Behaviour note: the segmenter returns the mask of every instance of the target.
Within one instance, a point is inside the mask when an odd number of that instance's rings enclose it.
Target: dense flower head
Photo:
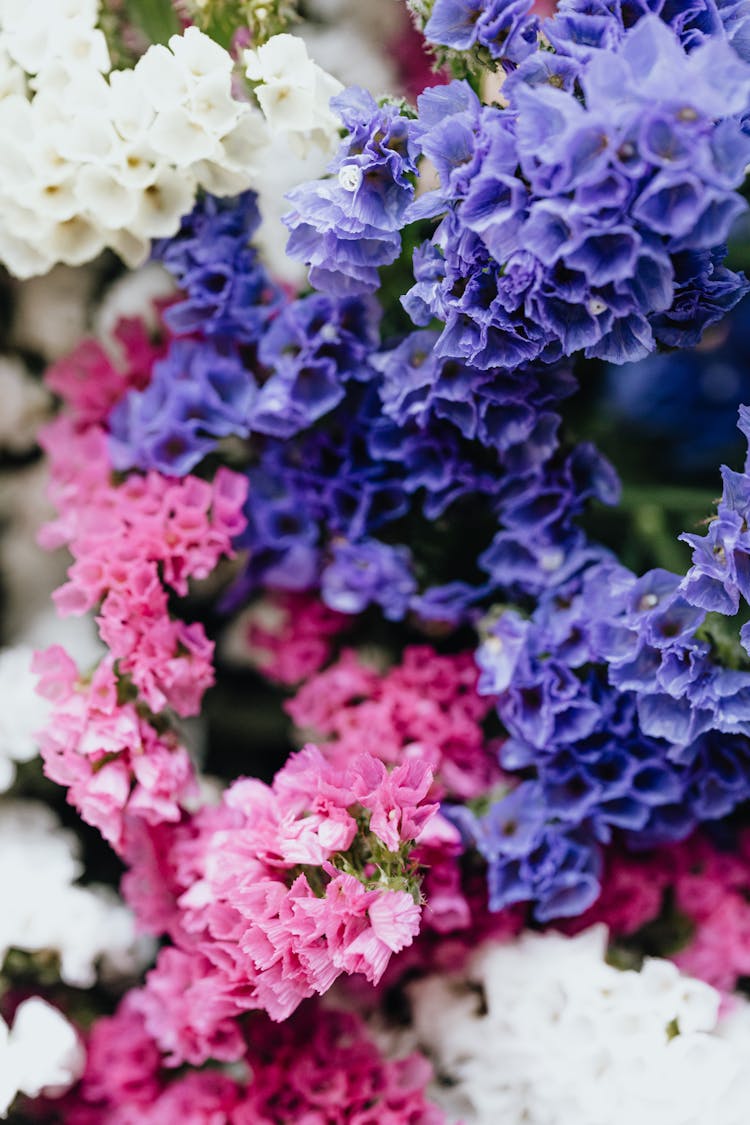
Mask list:
[[[61,646],[54,646],[35,656],[34,670],[40,675],[39,693],[52,703],[45,728],[38,735],[46,776],[68,789],[68,798],[86,822],[98,828],[115,850],[123,850],[126,816],[140,817],[153,824],[179,821],[183,806],[196,792],[195,778],[189,755],[172,732],[160,734],[132,702],[122,702],[119,696],[120,683],[112,656],[105,657],[88,680],[80,676],[77,667]]]
[[[695,635],[704,618],[678,596],[679,576],[656,570],[640,579],[607,561],[590,567],[565,587],[544,597],[529,620],[510,609],[493,620],[476,657],[482,670],[479,689],[497,695],[497,712],[509,736],[501,748],[501,762],[506,769],[536,768],[547,814],[575,824],[591,819],[606,836],[611,827],[625,829],[639,844],[683,838],[700,821],[722,818],[748,798],[746,767],[749,748],[743,719],[748,676],[726,670],[712,660],[708,644]]]
[[[252,250],[237,251],[234,240],[209,237],[200,227],[209,203],[219,204],[209,198],[195,220],[199,230],[197,250],[188,236],[185,251],[171,243],[164,250],[178,276],[184,269],[189,298],[170,307],[165,315],[174,331],[194,333],[188,338],[176,338],[151,369],[151,377],[120,396],[109,415],[110,447],[115,468],[155,469],[170,475],[184,476],[227,437],[249,438],[252,434],[287,439],[311,427],[344,399],[348,382],[366,382],[374,376],[367,361],[376,344],[379,311],[374,303],[354,298],[331,299],[319,293],[284,303],[277,293],[271,304],[264,303],[267,281],[254,282],[242,276],[243,257],[251,259],[251,272],[259,273]],[[225,281],[230,293],[221,295],[209,282],[214,275]],[[217,214],[232,223],[236,214],[234,208],[221,207]],[[182,256],[208,257],[208,262],[184,265]],[[246,204],[241,196],[236,203],[241,215]],[[185,225],[194,221],[195,211]]]
[[[351,623],[347,616],[330,609],[311,593],[270,590],[264,597],[254,602],[233,619],[223,639],[220,653],[232,664],[249,665],[260,670],[265,678],[286,685],[298,684],[313,677],[330,658],[336,638]]]
[[[166,339],[152,338],[144,321],[137,318],[121,319],[115,327],[110,349],[94,338],[84,339],[72,352],[55,362],[45,373],[45,381],[48,387],[62,398],[78,424],[84,426],[105,422],[115,404],[130,392],[142,390],[150,381],[153,365],[163,356],[167,343]]]
[[[561,824],[551,809],[538,781],[523,781],[513,790],[492,804],[487,814],[477,815],[467,806],[444,806],[444,814],[460,828],[466,846],[475,848],[487,863],[488,904],[491,911],[501,911],[517,903],[532,902],[534,915],[539,921],[579,914],[594,902],[599,893],[601,862],[600,850],[590,824]]]
[[[256,1016],[248,1026],[242,1048],[242,1059],[247,1077],[237,1077],[213,1068],[174,1076],[164,1074],[158,1049],[148,1034],[135,1001],[126,999],[114,1016],[97,1020],[89,1036],[87,1064],[79,1084],[63,1104],[70,1125],[136,1125],[169,1125],[178,1119],[189,1125],[214,1125],[219,1121],[230,1121],[238,1125],[287,1125],[290,1121],[325,1120],[332,1125],[353,1125],[366,1119],[414,1125],[443,1125],[442,1113],[424,1097],[431,1073],[429,1062],[417,1053],[393,1062],[380,1054],[357,1015],[307,1005],[281,1027]]]
[[[720,995],[704,983],[680,974],[671,962],[649,957],[640,971],[622,971],[606,963],[606,929],[597,926],[574,938],[528,932],[515,942],[484,944],[463,973],[435,975],[411,986],[413,1039],[429,1050],[446,1082],[435,1090],[436,1099],[456,1118],[489,1125],[499,1121],[567,1121],[590,1125],[606,1120],[619,1125],[635,1120],[674,1125],[695,1125],[716,1111],[727,1125],[743,1122],[749,1087],[745,1062],[750,1026],[750,1013],[743,1000],[728,1014],[720,1014]]]
[[[493,0],[489,4],[479,0],[436,0],[424,29],[425,38],[433,42],[462,52],[477,46],[485,48],[493,59],[507,60],[511,64],[520,62],[536,49],[539,23],[537,16],[529,16],[533,0]]]
[[[420,760],[406,760],[388,771],[382,761],[365,752],[351,759],[344,770],[327,762],[317,747],[309,746],[291,758],[276,775],[270,788],[256,779],[239,779],[228,788],[218,809],[208,808],[174,833],[171,864],[176,913],[149,910],[147,901],[138,895],[133,907],[145,905],[151,919],[167,921],[175,946],[165,948],[148,980],[142,1003],[148,1027],[173,1061],[201,1062],[221,1049],[225,1058],[236,1057],[238,1033],[232,1019],[244,1010],[263,1009],[275,1020],[285,1020],[307,996],[327,991],[341,973],[361,973],[372,983],[378,982],[393,954],[410,945],[420,926],[419,877],[409,853],[438,807],[425,802],[432,783],[431,770]],[[148,850],[137,852],[148,863]],[[127,887],[138,888],[131,875]]]
[[[228,195],[245,187],[267,142],[263,116],[257,108],[232,96],[232,56],[194,26],[170,38],[169,45],[152,45],[131,70],[112,70],[103,32],[97,28],[98,3],[77,11],[75,5],[44,4],[43,32],[17,4],[4,7],[0,23],[4,78],[0,109],[0,130],[6,150],[14,156],[5,165],[2,184],[3,220],[0,230],[0,258],[20,278],[46,272],[56,261],[78,266],[111,247],[133,266],[147,257],[150,238],[174,235],[200,187]]]
[[[433,796],[475,797],[485,792],[498,777],[495,759],[481,725],[493,702],[476,694],[477,670],[471,654],[440,655],[427,645],[407,647],[400,662],[380,675],[351,650],[346,650],[338,661],[306,682],[285,706],[297,726],[318,743],[327,760],[342,767],[363,749],[391,765],[412,758],[426,762],[434,774]]]
[[[639,578],[614,562],[606,564],[603,571],[594,569],[584,580],[584,594],[591,608],[592,635],[601,658],[607,663],[610,683],[622,691],[636,692],[640,727],[651,737],[664,738],[678,746],[688,746],[702,735],[713,730],[743,737],[726,741],[742,753],[749,731],[747,708],[750,697],[750,674],[724,665],[715,659],[705,610],[691,604],[682,591],[680,576],[657,568]]]
[[[2,1068],[2,1082],[0,1086],[0,1113],[4,1119],[19,1093],[33,1099],[43,1092],[59,1096],[74,1083],[84,1069],[85,1057],[80,1038],[75,1028],[57,1007],[50,1004],[40,996],[32,995],[24,999],[17,1007],[11,1028],[0,1016],[0,1057]]]
[[[151,256],[163,262],[183,291],[183,298],[166,311],[165,320],[175,334],[182,335],[200,332],[207,337],[242,343],[257,341],[283,300],[281,290],[268,276],[250,242],[261,221],[254,192],[245,192],[229,202],[208,194],[202,196],[190,213],[183,218],[178,232],[174,237],[155,241]]]
[[[96,884],[81,885],[78,881],[84,872],[79,841],[69,830],[64,830],[52,810],[41,802],[6,798],[0,805],[0,887],[5,898],[13,907],[4,912],[0,925],[0,963],[4,964],[12,950],[23,951],[32,957],[56,955],[59,960],[59,976],[65,984],[82,990],[96,984],[99,967],[108,975],[125,979],[141,966],[142,959],[136,945],[132,913],[117,899],[111,888]]]
[[[705,834],[697,833],[679,844],[635,854],[615,850],[607,857],[600,898],[581,916],[555,924],[573,933],[600,921],[607,925],[614,943],[623,938],[637,941],[638,932],[647,926],[653,933],[663,932],[663,953],[675,961],[681,970],[729,994],[735,990],[738,980],[749,973],[748,934],[750,930],[750,907],[746,895],[750,848],[747,830],[724,841],[731,847],[719,847]]]
[[[468,439],[498,450],[507,464],[520,471],[542,463],[556,447],[556,435],[559,424],[558,404],[577,388],[569,370],[553,367],[523,368],[517,371],[501,368],[486,370],[464,363],[440,358],[434,351],[438,338],[437,331],[427,329],[411,333],[392,350],[380,352],[372,361],[382,374],[381,394],[384,414],[402,427],[413,419],[422,429],[428,428],[432,419],[442,419],[451,423]]]
[[[186,476],[225,437],[232,435],[246,437],[249,433],[248,421],[257,395],[257,384],[237,353],[221,354],[211,342],[178,339],[173,341],[166,355],[153,364],[147,387],[132,390],[118,401],[108,418],[110,455],[114,469],[123,470],[135,467],[175,476]]]
[[[382,418],[377,386],[353,384],[326,426],[303,432],[293,441],[269,440],[263,443],[248,472],[251,498],[246,509],[248,527],[238,544],[251,550],[244,592],[263,584],[290,589],[321,588],[324,602],[337,611],[356,614],[374,601],[392,619],[401,619],[410,608],[430,613],[418,589],[412,552],[398,541],[402,516],[421,511],[430,521],[450,508],[457,514],[461,498],[472,501],[466,523],[472,524],[474,507],[491,536],[492,511],[483,500],[499,491],[503,482],[490,467],[475,466],[457,431],[444,424],[424,432],[414,425],[402,429]],[[466,603],[483,595],[481,589],[455,587],[446,591],[447,612],[458,619],[466,613]]]
[[[411,133],[438,170],[442,187],[416,203],[409,218],[448,211],[433,239],[415,254],[416,284],[403,300],[415,323],[425,325],[435,316],[445,323],[437,345],[438,353],[483,367],[512,366],[539,357],[546,361],[577,352],[618,362],[643,357],[654,349],[663,331],[655,317],[667,317],[672,345],[693,330],[668,314],[685,285],[705,290],[719,279],[727,282],[726,311],[747,289],[743,278],[728,273],[713,256],[701,264],[690,255],[709,253],[725,241],[731,222],[745,206],[736,191],[746,163],[746,141],[738,119],[747,109],[750,72],[729,44],[713,39],[688,54],[671,29],[655,16],[644,16],[619,39],[575,68],[582,100],[560,81],[523,80],[523,67],[514,78],[507,111],[481,104],[465,83],[425,92],[419,100],[419,119]],[[718,67],[728,82],[719,94],[713,82]],[[703,326],[720,315],[711,313],[702,319]]]
[[[621,41],[629,27],[643,17],[652,13],[659,16],[674,32],[688,51],[712,40],[726,38],[742,58],[750,59],[750,7],[745,0],[692,0],[684,4],[674,4],[664,0],[585,0],[559,0],[555,20],[544,23],[544,30],[558,53],[585,60],[598,51],[610,49]]]
[[[189,578],[207,578],[223,555],[232,555],[232,540],[243,528],[242,508],[248,487],[245,478],[221,467],[211,483],[192,476],[178,481],[153,472],[145,477],[130,475],[121,485],[113,484],[105,432],[97,425],[78,435],[71,419],[62,415],[46,429],[42,440],[52,461],[49,493],[60,515],[41,532],[40,542],[48,549],[67,544],[74,558],[66,583],[54,595],[59,612],[80,614],[98,605],[100,633],[123,673],[128,674],[152,711],[169,705],[182,715],[197,713],[204,690],[212,683],[212,646],[200,622],[188,624],[169,616],[168,589],[184,596]]]
[[[715,516],[710,520],[706,535],[685,534],[681,536],[693,549],[692,565],[681,585],[681,592],[690,604],[706,611],[732,616],[737,614],[741,601],[750,602],[750,541],[747,530],[747,520],[750,515],[750,453],[748,453],[743,472],[734,472],[726,466],[722,467],[723,492]],[[746,439],[750,442],[750,408],[741,405],[739,413],[739,428]],[[750,630],[745,624],[740,633],[743,646],[750,653]]]
[[[372,95],[355,86],[332,98],[331,107],[339,114],[347,134],[329,168],[331,178],[300,185],[287,195],[293,209],[283,219],[292,232],[286,249],[289,255],[310,265],[310,282],[317,288],[338,296],[375,290],[379,283],[378,269],[395,261],[401,249],[400,232],[408,205],[413,198],[416,151],[409,129],[409,119],[393,104],[378,105]]]
[[[131,262],[151,251],[150,280],[118,278],[93,321],[103,332],[54,364],[46,382],[64,406],[40,437],[54,514],[38,541],[73,557],[54,602],[62,616],[92,614],[106,653],[82,671],[60,644],[38,653],[42,769],[113,849],[126,909],[79,885],[75,853],[30,835],[20,856],[14,811],[0,809],[0,867],[9,900],[28,904],[31,934],[5,919],[0,1047],[32,973],[86,987],[101,968],[133,969],[133,924],[154,956],[145,980],[117,1008],[104,980],[81,1010],[90,1030],[88,1069],[61,1109],[72,1125],[339,1125],[439,1125],[443,1115],[425,1099],[432,1072],[420,1054],[388,1062],[337,1003],[361,1008],[399,1055],[417,1041],[439,1066],[433,1090],[453,1121],[591,1125],[745,1123],[750,1006],[713,990],[741,991],[750,975],[750,663],[750,467],[725,469],[717,515],[686,539],[694,553],[687,576],[671,570],[670,517],[705,506],[686,481],[638,511],[639,482],[659,474],[637,448],[624,450],[622,512],[618,471],[588,438],[602,433],[623,449],[589,374],[644,358],[658,379],[666,349],[697,347],[749,288],[739,266],[748,248],[730,239],[750,158],[750,0],[563,0],[550,20],[529,0],[409,0],[432,53],[456,79],[421,93],[417,107],[332,80],[293,35],[250,43],[246,26],[226,51],[193,27],[148,51],[131,70],[112,72],[94,0],[64,0],[34,35],[16,0],[0,0],[0,211],[0,259],[20,273],[81,261],[109,245]],[[302,9],[311,35],[351,16],[345,0],[311,0]],[[102,17],[113,44],[137,51],[120,1]],[[191,13],[213,31],[237,17],[237,5],[211,0]],[[7,753],[21,762],[33,752],[22,699]],[[288,261],[275,260],[269,225],[288,199]],[[56,929],[38,923],[34,900],[46,894],[69,918]],[[750,407],[741,407],[739,431],[750,441]],[[149,299],[142,320],[115,321]],[[39,867],[23,889],[23,861]]]

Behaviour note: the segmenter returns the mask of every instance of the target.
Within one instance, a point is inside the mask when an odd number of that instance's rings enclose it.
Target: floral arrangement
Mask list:
[[[750,2],[746,0],[382,0],[376,13],[364,0],[0,0],[0,241],[4,414],[0,422],[0,568],[7,601],[0,664],[0,887],[8,886],[0,932],[0,1114],[14,1121],[96,1125],[556,1125],[746,1123],[750,1096],[750,384],[747,361]]]

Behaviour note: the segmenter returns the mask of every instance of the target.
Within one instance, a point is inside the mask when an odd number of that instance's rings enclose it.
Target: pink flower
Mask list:
[[[359,801],[371,811],[370,828],[391,851],[397,851],[402,842],[416,839],[431,817],[437,812],[438,806],[422,804],[432,784],[432,773],[420,759],[412,759],[402,763],[388,773],[382,763],[375,758],[363,758],[356,761],[361,780],[358,790]]]
[[[374,933],[394,954],[411,944],[419,930],[421,910],[411,895],[402,891],[386,891],[379,895],[369,908],[368,913]]]

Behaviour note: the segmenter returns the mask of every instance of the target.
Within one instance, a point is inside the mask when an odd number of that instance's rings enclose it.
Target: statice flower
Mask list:
[[[45,371],[45,382],[49,389],[61,397],[78,425],[82,427],[105,422],[113,407],[129,392],[140,391],[148,385],[154,364],[164,356],[169,337],[153,337],[145,320],[137,317],[118,318],[109,337],[109,347],[94,337],[85,337],[67,354],[60,357]]]
[[[256,49],[246,50],[243,54],[247,77],[255,84],[255,94],[272,134],[288,134],[297,149],[317,147],[326,152],[338,138],[340,121],[331,100],[342,91],[341,83],[316,64],[308,55],[305,42],[302,38],[287,34],[279,34],[270,38]]]
[[[373,302],[354,298],[333,299],[317,293],[282,305],[276,291],[266,304],[267,292],[242,276],[242,265],[236,265],[236,246],[230,237],[216,245],[201,232],[198,246],[210,256],[210,268],[231,293],[218,302],[209,283],[206,297],[201,265],[193,271],[199,277],[192,297],[166,310],[165,317],[176,330],[202,333],[172,340],[165,354],[153,364],[147,386],[134,386],[119,396],[109,415],[110,449],[115,469],[138,467],[184,477],[226,437],[259,434],[286,439],[312,426],[345,399],[347,382],[366,382],[374,376],[367,360],[376,343],[379,311]],[[173,267],[179,273],[182,250],[175,248]],[[219,214],[233,218],[234,210],[225,208]],[[244,206],[241,198],[238,203],[240,217]]]
[[[542,787],[535,781],[525,781],[493,805],[485,815],[477,816],[466,806],[443,805],[443,813],[460,828],[465,844],[475,848],[486,861],[490,911],[500,911],[519,902],[532,902],[534,916],[541,922],[557,917],[579,914],[594,902],[599,893],[600,851],[590,825],[570,826],[559,823],[553,812],[549,812]]]
[[[434,773],[432,797],[472,798],[484,794],[499,777],[492,746],[488,745],[481,723],[492,707],[492,700],[477,695],[477,668],[471,654],[442,655],[425,645],[406,647],[401,662],[380,675],[352,650],[346,650],[338,661],[303,684],[285,707],[297,726],[316,742],[328,761],[344,767],[354,754],[366,750],[390,765],[411,757],[422,759]]]
[[[51,703],[47,725],[39,733],[40,750],[47,777],[68,789],[68,801],[76,807],[85,821],[96,827],[117,852],[123,849],[125,838],[125,819],[130,816],[143,818],[150,823],[179,821],[183,807],[196,793],[195,777],[189,755],[172,731],[160,732],[133,702],[120,702],[119,693],[124,687],[115,671],[113,657],[108,655],[89,678],[80,677],[77,667],[59,644],[35,655],[34,669],[40,676],[38,692]]]
[[[153,472],[146,477],[131,475],[120,486],[112,483],[106,435],[100,426],[90,426],[78,434],[73,419],[63,414],[45,430],[42,440],[51,460],[50,496],[60,515],[40,531],[40,542],[49,550],[66,544],[75,558],[65,583],[53,596],[62,614],[81,614],[98,605],[97,625],[122,674],[128,674],[150,708],[157,711],[168,705],[182,715],[197,713],[204,690],[213,682],[212,647],[200,622],[189,623],[174,619],[169,612],[168,589],[185,596],[189,578],[206,578],[222,556],[233,554],[232,541],[245,525],[241,512],[248,488],[245,478],[221,466],[211,483],[189,475],[180,481]]]
[[[601,658],[607,663],[610,683],[620,690],[636,692],[640,727],[650,737],[663,738],[678,746],[688,746],[701,735],[712,730],[741,737],[738,744],[743,747],[750,730],[750,673],[722,665],[714,659],[704,610],[690,603],[681,589],[681,577],[657,568],[639,578],[613,562],[601,569],[594,568],[584,581],[584,594],[590,606],[594,641]]]
[[[268,276],[249,242],[261,222],[254,192],[246,192],[229,201],[205,194],[183,221],[175,237],[155,241],[151,255],[163,263],[174,277],[184,294],[183,298],[165,311],[165,322],[176,335],[187,335],[198,332],[213,339],[245,343],[257,341],[282,303],[281,292]]]
[[[648,958],[640,972],[618,970],[605,962],[606,930],[598,926],[572,939],[552,933],[525,935],[515,943],[488,943],[477,952],[466,974],[433,976],[411,987],[415,1040],[429,1049],[446,1080],[434,1096],[458,1119],[477,1125],[493,1125],[496,1121],[563,1122],[596,1125],[604,1120],[619,1125],[638,1120],[651,1125],[695,1125],[714,1113],[725,1125],[740,1125],[744,1120],[749,1089],[745,1058],[750,1035],[750,1011],[741,1000],[732,1014],[720,1016],[720,994],[701,982],[681,975],[671,962]]]
[[[170,39],[169,46],[151,45],[132,70],[112,70],[104,36],[97,26],[98,4],[64,5],[49,1],[31,14],[18,4],[6,4],[0,17],[0,38],[4,75],[0,112],[0,135],[9,157],[3,173],[0,258],[20,278],[46,272],[57,261],[79,266],[110,246],[132,266],[146,259],[150,239],[175,234],[181,217],[193,206],[199,187],[228,195],[245,188],[268,141],[263,117],[259,109],[232,97],[232,56],[194,26]]]
[[[376,1112],[381,1121],[408,1121],[413,1125],[443,1125],[444,1116],[424,1095],[432,1071],[426,1059],[417,1052],[395,1061],[383,1056],[370,1038],[362,1020],[354,1014],[307,1006],[281,1026],[257,1017],[247,1028],[242,1046],[243,1074],[231,1076],[214,1068],[171,1075],[160,1066],[162,1060],[138,1010],[137,994],[130,994],[112,1017],[100,1018],[93,1026],[88,1041],[86,1067],[80,1084],[64,1104],[69,1125],[114,1125],[124,1117],[151,1125],[161,1125],[180,1119],[199,1125],[230,1119],[240,1125],[311,1120],[323,1113],[330,1125],[353,1125]]]
[[[570,831],[585,827],[603,841],[618,829],[635,848],[684,839],[698,823],[723,818],[748,800],[750,751],[744,720],[748,675],[729,672],[714,662],[705,643],[694,636],[704,617],[676,595],[679,577],[656,571],[639,581],[611,563],[595,564],[561,589],[546,594],[529,620],[507,609],[488,622],[477,656],[481,672],[478,689],[496,696],[497,713],[508,736],[499,749],[500,764],[507,770],[534,771],[536,781],[524,783],[542,825],[551,820]],[[629,615],[624,606],[636,603],[638,617]],[[479,833],[473,831],[475,845],[482,851]],[[489,845],[482,852],[491,860]]]
[[[436,355],[435,348],[439,334],[434,329],[412,332],[394,348],[377,354],[371,362],[383,374],[380,389],[384,414],[402,427],[413,420],[424,430],[436,419],[448,421],[465,437],[497,450],[507,464],[518,471],[524,471],[546,461],[556,448],[559,417],[556,409],[561,401],[575,391],[576,383],[568,369],[552,367],[524,368],[516,371],[500,368],[487,370]]]
[[[347,628],[349,617],[330,609],[312,594],[273,590],[237,615],[228,626],[220,644],[220,655],[234,665],[255,667],[268,679],[286,685],[293,685],[310,679],[329,661],[337,636]]]
[[[727,43],[712,39],[688,54],[671,29],[655,16],[644,16],[616,43],[591,55],[579,75],[582,100],[558,83],[513,83],[508,110],[482,105],[465,84],[457,84],[422,94],[412,136],[437,168],[441,187],[411,208],[409,218],[447,212],[432,241],[415,252],[415,285],[403,300],[416,325],[427,325],[434,316],[445,324],[437,344],[437,353],[482,367],[513,366],[538,358],[548,361],[576,352],[617,362],[644,357],[656,347],[654,317],[668,316],[684,285],[707,295],[719,266],[710,256],[701,275],[685,267],[685,255],[712,252],[725,241],[732,221],[745,207],[736,190],[744,174],[747,141],[739,124],[750,97],[750,70]],[[720,274],[727,287],[722,306],[729,309],[747,289],[743,277]],[[717,70],[727,81],[720,93],[714,84]],[[686,322],[682,333],[694,339],[693,327]],[[720,315],[707,311],[704,325]],[[678,319],[670,325],[680,337]]]
[[[327,763],[318,749],[311,746],[290,758],[269,787],[254,779],[239,779],[226,791],[218,809],[207,808],[174,834],[172,853],[177,911],[168,922],[174,945],[163,949],[155,970],[150,974],[142,1002],[148,1028],[175,1064],[185,1060],[198,1064],[208,1057],[236,1058],[241,1048],[233,1018],[247,1010],[263,1009],[275,1020],[287,1019],[304,998],[327,991],[341,973],[362,973],[372,983],[378,983],[392,955],[410,945],[420,926],[419,875],[409,853],[438,806],[425,802],[433,778],[429,769],[418,760],[404,761],[391,770],[371,755],[359,754],[343,771]]]
[[[334,543],[331,561],[324,567],[321,577],[321,595],[326,604],[338,611],[352,614],[359,613],[372,604],[380,605],[387,620],[401,620],[405,615],[412,597],[417,587],[410,550],[403,546],[394,546],[374,540],[365,540],[358,543]]]
[[[681,844],[633,855],[614,850],[607,857],[601,897],[584,915],[561,924],[568,932],[577,932],[598,921],[607,924],[613,940],[636,933],[647,925],[653,934],[661,930],[660,946],[681,970],[728,994],[736,990],[739,979],[747,975],[749,966],[748,935],[750,928],[750,909],[745,892],[750,861],[750,838],[744,830],[728,834],[720,847],[704,833],[697,833]]]
[[[267,441],[260,447],[257,462],[249,467],[250,497],[246,510],[248,525],[237,546],[249,546],[251,553],[241,592],[251,592],[262,584],[296,590],[316,588],[325,578],[324,600],[331,608],[350,613],[387,598],[389,613],[402,617],[411,605],[428,617],[431,611],[430,591],[418,594],[407,549],[398,545],[401,529],[397,522],[411,510],[423,513],[431,521],[449,509],[460,516],[460,500],[472,501],[464,516],[470,534],[487,525],[486,540],[492,536],[493,510],[484,500],[497,494],[502,483],[491,467],[476,466],[458,434],[445,424],[423,432],[413,424],[403,430],[382,418],[377,388],[371,384],[360,386],[352,382],[341,405],[330,415],[327,425],[301,433],[294,441]],[[484,595],[480,584],[462,585],[455,573],[447,575],[446,584],[436,587],[434,607],[441,617],[446,612],[458,619],[466,615],[468,605]],[[391,593],[375,577],[380,572],[392,573],[399,581]]]
[[[292,209],[284,220],[291,232],[286,252],[309,265],[311,285],[337,296],[374,290],[379,286],[378,269],[395,261],[401,249],[400,229],[404,224],[406,210],[413,197],[417,152],[410,134],[410,122],[397,106],[387,103],[379,107],[371,94],[355,86],[332,99],[331,106],[340,115],[347,133],[329,170],[333,177],[301,185],[288,194]]]
[[[460,51],[466,51],[476,46],[485,48],[493,59],[499,59],[510,64],[519,63],[536,49],[539,22],[537,17],[529,16],[533,0],[493,0],[489,3],[478,0],[435,0],[430,17],[424,28],[425,37],[432,42]]]
[[[559,0],[555,20],[544,23],[544,31],[558,53],[585,60],[597,51],[610,49],[622,39],[628,27],[648,14],[655,13],[673,30],[688,51],[710,40],[726,38],[743,59],[750,61],[750,6],[746,0],[692,0],[684,4],[674,4],[663,0],[624,0]]]
[[[118,401],[109,415],[109,448],[113,468],[121,471],[135,467],[154,470],[173,476],[186,476],[226,436],[248,437],[252,407],[257,397],[257,383],[234,350],[222,355],[211,342],[175,340],[166,355],[154,364],[148,386],[141,390],[132,390]]]
[[[18,1094],[33,1098],[43,1093],[58,1099],[77,1079],[85,1067],[85,1053],[77,1031],[60,1011],[39,996],[29,996],[18,1005],[11,1028],[0,1016],[0,1116],[6,1117]]]
[[[375,302],[354,297],[332,299],[320,294],[312,294],[287,305],[260,341],[258,356],[263,382],[250,417],[251,430],[279,438],[288,438],[309,427],[332,410],[344,399],[347,382],[368,382],[374,376],[368,359],[377,343],[380,311]]]
[[[733,616],[737,614],[741,601],[750,602],[750,539],[747,520],[750,515],[750,453],[748,453],[743,472],[737,473],[722,465],[723,492],[715,516],[711,519],[706,535],[685,534],[680,537],[693,548],[692,565],[681,585],[681,592],[690,604],[710,612]],[[750,443],[750,408],[743,405],[739,411],[739,429]],[[743,625],[740,636],[746,651],[750,652],[750,627]]]
[[[11,950],[23,951],[32,956],[55,954],[59,959],[59,976],[68,985],[82,990],[95,985],[100,966],[109,977],[126,977],[141,968],[147,949],[138,950],[133,917],[111,889],[97,884],[80,885],[78,881],[84,872],[78,840],[71,832],[64,830],[50,808],[40,802],[4,800],[0,803],[0,889],[7,905],[0,920],[0,965]]]
[[[5,791],[11,787],[16,777],[17,765],[30,761],[38,755],[38,743],[36,734],[47,718],[48,706],[35,691],[35,678],[31,670],[33,651],[27,644],[20,644],[0,650],[0,791]]]

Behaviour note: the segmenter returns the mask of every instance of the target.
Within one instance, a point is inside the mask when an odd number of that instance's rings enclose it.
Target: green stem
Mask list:
[[[171,36],[180,32],[180,24],[170,0],[128,0],[128,9],[133,22],[137,24],[152,43],[166,44]]]
[[[628,511],[634,511],[644,506],[660,508],[667,511],[675,512],[705,510],[708,514],[712,514],[717,502],[717,496],[715,492],[707,489],[676,486],[623,485],[620,507]]]

